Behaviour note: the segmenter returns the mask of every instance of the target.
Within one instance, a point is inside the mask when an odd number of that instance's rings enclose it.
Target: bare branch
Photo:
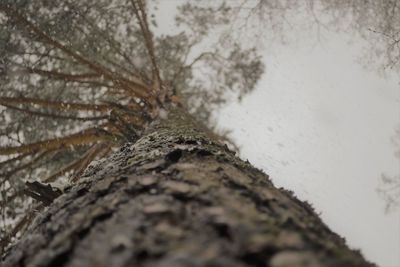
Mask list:
[[[5,106],[9,105],[22,104],[36,105],[40,106],[44,108],[49,108],[62,111],[75,110],[75,111],[79,110],[84,111],[93,111],[106,112],[110,110],[110,106],[103,104],[95,104],[77,103],[65,102],[53,101],[35,98],[17,97],[0,97],[0,104]]]
[[[32,219],[35,212],[39,210],[43,209],[44,205],[40,204],[33,208],[24,215],[16,224],[10,232],[5,237],[5,238],[0,241],[0,251],[3,252],[5,247],[9,244],[11,240],[18,232],[22,231],[25,226],[29,224],[29,223]]]
[[[85,117],[79,117],[75,116],[61,115],[48,113],[30,110],[29,109],[21,108],[10,105],[4,103],[0,103],[0,105],[2,105],[10,109],[12,109],[20,111],[26,113],[30,115],[42,117],[46,117],[54,119],[63,119],[80,121],[84,121],[101,120],[106,119],[110,116],[106,115],[105,116]]]
[[[104,124],[97,128],[90,128],[74,134],[68,136],[57,138],[41,141],[35,143],[18,146],[10,147],[0,147],[0,155],[9,155],[13,154],[26,153],[38,150],[47,149],[45,150],[58,149],[63,147],[80,145],[93,143],[97,141],[102,140],[109,138],[109,135],[106,135],[102,129],[110,124]]]
[[[17,12],[18,11],[12,9],[6,4],[0,4],[0,11],[4,12],[9,16],[15,19],[20,23],[26,26],[29,30],[33,31],[36,35],[42,39],[48,44],[63,51],[66,54],[82,64],[82,65],[86,66],[100,75],[113,82],[118,86],[125,89],[134,92],[138,97],[145,98],[149,98],[146,85],[131,81],[113,73],[104,67],[92,61],[87,59],[76,52],[68,48],[67,47],[51,37],[28,20]]]
[[[135,15],[139,23],[144,39],[145,43],[150,59],[152,66],[153,86],[155,91],[160,95],[162,91],[161,87],[162,83],[158,66],[155,55],[154,48],[154,44],[152,39],[152,35],[149,29],[144,5],[141,0],[131,0],[132,7]]]
[[[89,164],[91,160],[88,163],[88,158],[92,159],[104,149],[108,148],[111,145],[105,145],[102,143],[98,144],[95,144],[90,148],[80,157],[72,161],[67,165],[60,170],[41,180],[44,182],[53,182],[59,177],[73,170],[78,170],[84,168]],[[78,171],[75,171],[74,176],[74,177],[78,176],[76,175]]]

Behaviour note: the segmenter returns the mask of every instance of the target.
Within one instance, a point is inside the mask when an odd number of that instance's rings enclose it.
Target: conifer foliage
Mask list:
[[[211,29],[228,22],[226,18],[231,9],[224,4],[209,7],[187,4],[181,7],[176,19],[182,30],[178,33],[154,35],[157,25],[150,8],[155,9],[155,3],[149,3],[142,0],[96,0],[80,1],[76,0],[48,1],[5,0],[0,3],[0,183],[1,240],[3,248],[26,227],[34,212],[39,210],[57,194],[57,189],[42,184],[54,183],[64,185],[76,182],[83,171],[93,160],[105,157],[121,144],[134,141],[167,103],[172,101],[199,115],[199,119],[205,121],[209,119],[211,108],[225,102],[224,93],[227,89],[235,91],[238,96],[251,91],[263,71],[263,66],[254,48],[243,47],[238,43],[226,44],[223,50],[218,46],[202,50],[198,48]],[[200,74],[196,69],[201,63],[206,74]],[[215,13],[211,22],[204,19]]]
[[[254,0],[231,1],[188,1],[177,8],[174,31],[160,32],[154,13],[171,16],[158,8],[157,0],[64,0],[60,1],[42,0],[0,0],[0,237],[2,249],[27,226],[36,211],[41,209],[59,194],[56,184],[63,186],[77,182],[81,174],[92,161],[105,157],[125,142],[135,142],[150,122],[162,113],[162,109],[171,102],[182,106],[203,122],[210,122],[211,111],[225,102],[233,95],[239,98],[252,91],[265,69],[254,43],[242,30],[249,26],[257,33],[255,25],[273,38],[274,34],[283,36],[291,16],[304,14],[314,26],[352,28],[371,43],[376,58],[386,68],[398,69],[400,60],[399,23],[400,6],[395,0],[381,1],[325,1]],[[398,178],[394,193],[388,196],[398,202]],[[321,12],[330,16],[317,17]],[[236,29],[242,29],[241,33],[235,35]]]

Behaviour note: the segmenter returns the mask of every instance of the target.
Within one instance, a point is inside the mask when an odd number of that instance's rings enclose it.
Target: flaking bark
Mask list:
[[[290,192],[274,187],[267,175],[238,158],[224,146],[215,141],[188,116],[178,110],[170,110],[167,119],[153,123],[143,137],[135,143],[128,143],[112,156],[104,161],[89,166],[78,184],[70,187],[45,210],[39,214],[20,241],[6,253],[2,265],[6,267],[17,266],[36,267],[43,266],[149,266],[241,266],[372,266],[359,253],[348,248],[343,239],[331,231],[318,217],[309,205],[296,199]]]

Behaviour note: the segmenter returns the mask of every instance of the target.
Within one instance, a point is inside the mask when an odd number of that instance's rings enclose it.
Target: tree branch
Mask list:
[[[103,104],[96,104],[76,103],[66,102],[52,101],[41,99],[36,98],[16,97],[0,97],[0,105],[7,106],[7,105],[24,104],[36,105],[40,106],[44,108],[49,108],[64,111],[69,110],[91,111],[106,112],[110,110],[110,106]]]
[[[6,104],[2,103],[0,103],[0,105],[2,105],[10,109],[12,109],[20,111],[26,113],[30,115],[42,117],[48,117],[54,119],[63,119],[81,121],[101,120],[106,119],[110,116],[106,115],[104,116],[86,117],[79,117],[66,115],[62,115],[47,113],[38,111],[28,110],[30,109],[21,108]]]
[[[59,177],[70,171],[85,168],[90,162],[93,158],[88,162],[87,158],[92,156],[96,156],[99,152],[100,153],[104,148],[105,150],[104,143],[102,143],[94,145],[90,148],[80,157],[72,161],[67,165],[65,166],[60,170],[41,180],[44,182],[53,182]],[[74,175],[75,177],[77,172],[75,172]],[[105,146],[108,148],[108,145]]]
[[[97,128],[90,128],[82,131],[75,134],[67,135],[69,136],[40,141],[35,143],[18,146],[10,147],[0,147],[0,155],[7,155],[23,153],[27,153],[32,151],[45,149],[48,150],[57,149],[68,146],[74,146],[78,145],[89,144],[101,140],[107,139],[107,136],[102,129],[110,124],[106,123]]]
[[[153,86],[156,93],[160,95],[163,92],[161,87],[162,83],[159,70],[156,59],[154,51],[154,44],[152,39],[152,35],[150,31],[148,26],[147,17],[144,6],[143,2],[140,0],[136,0],[137,3],[135,3],[135,0],[130,0],[135,15],[139,23],[145,42],[147,50],[152,66]]]
[[[148,98],[147,86],[130,81],[120,76],[113,73],[104,67],[87,59],[76,52],[68,48],[67,47],[51,37],[28,20],[26,18],[19,14],[19,12],[11,8],[6,4],[0,4],[0,10],[6,13],[10,17],[14,18],[20,23],[26,26],[30,30],[35,33],[38,37],[42,39],[48,44],[54,47],[59,49],[72,58],[91,69],[100,75],[120,86],[126,90],[130,90],[134,92],[138,97],[143,98]]]

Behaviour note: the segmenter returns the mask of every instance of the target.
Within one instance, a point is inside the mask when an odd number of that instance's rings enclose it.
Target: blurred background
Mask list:
[[[271,20],[264,25],[258,20],[250,21],[246,16],[246,31],[239,32],[237,38],[255,40],[248,37],[250,32],[256,34],[266,71],[257,84],[255,90],[238,102],[233,95],[227,104],[213,112],[213,118],[219,130],[228,131],[228,135],[239,148],[240,156],[268,174],[276,185],[293,191],[300,199],[310,202],[328,226],[346,239],[351,248],[360,249],[365,257],[383,267],[400,267],[400,212],[393,197],[398,197],[400,163],[397,157],[400,119],[400,83],[397,67],[387,63],[384,54],[371,50],[371,43],[380,41],[359,33],[353,28],[340,28],[352,19],[344,16],[332,21],[331,15],[322,9],[314,13],[310,24],[310,13],[305,9],[296,7],[279,16],[286,22],[279,24]],[[160,31],[174,31],[175,24],[171,18],[175,6],[186,1],[159,1],[162,21],[159,25]],[[374,33],[364,19],[367,32]],[[284,2],[290,5],[290,1],[264,1],[270,3]],[[246,1],[255,6],[258,1]],[[348,1],[356,5],[363,4],[356,1]],[[394,189],[389,197],[386,190]],[[307,1],[299,1],[307,6]]]
[[[300,199],[309,201],[332,230],[343,236],[353,248],[361,249],[365,257],[383,266],[400,266],[400,217],[398,208],[386,210],[387,204],[378,189],[382,187],[382,174],[389,174],[395,176],[399,174],[399,160],[395,155],[395,147],[391,139],[399,122],[399,100],[400,94],[398,77],[393,73],[384,77],[364,68],[357,61],[360,56],[359,42],[347,43],[345,35],[329,34],[324,42],[313,48],[305,42],[296,47],[288,45],[283,47],[271,58],[266,51],[265,60],[267,71],[254,92],[239,103],[232,103],[215,115],[221,126],[232,130],[232,137],[240,147],[241,156],[271,176],[275,184],[294,191]]]

